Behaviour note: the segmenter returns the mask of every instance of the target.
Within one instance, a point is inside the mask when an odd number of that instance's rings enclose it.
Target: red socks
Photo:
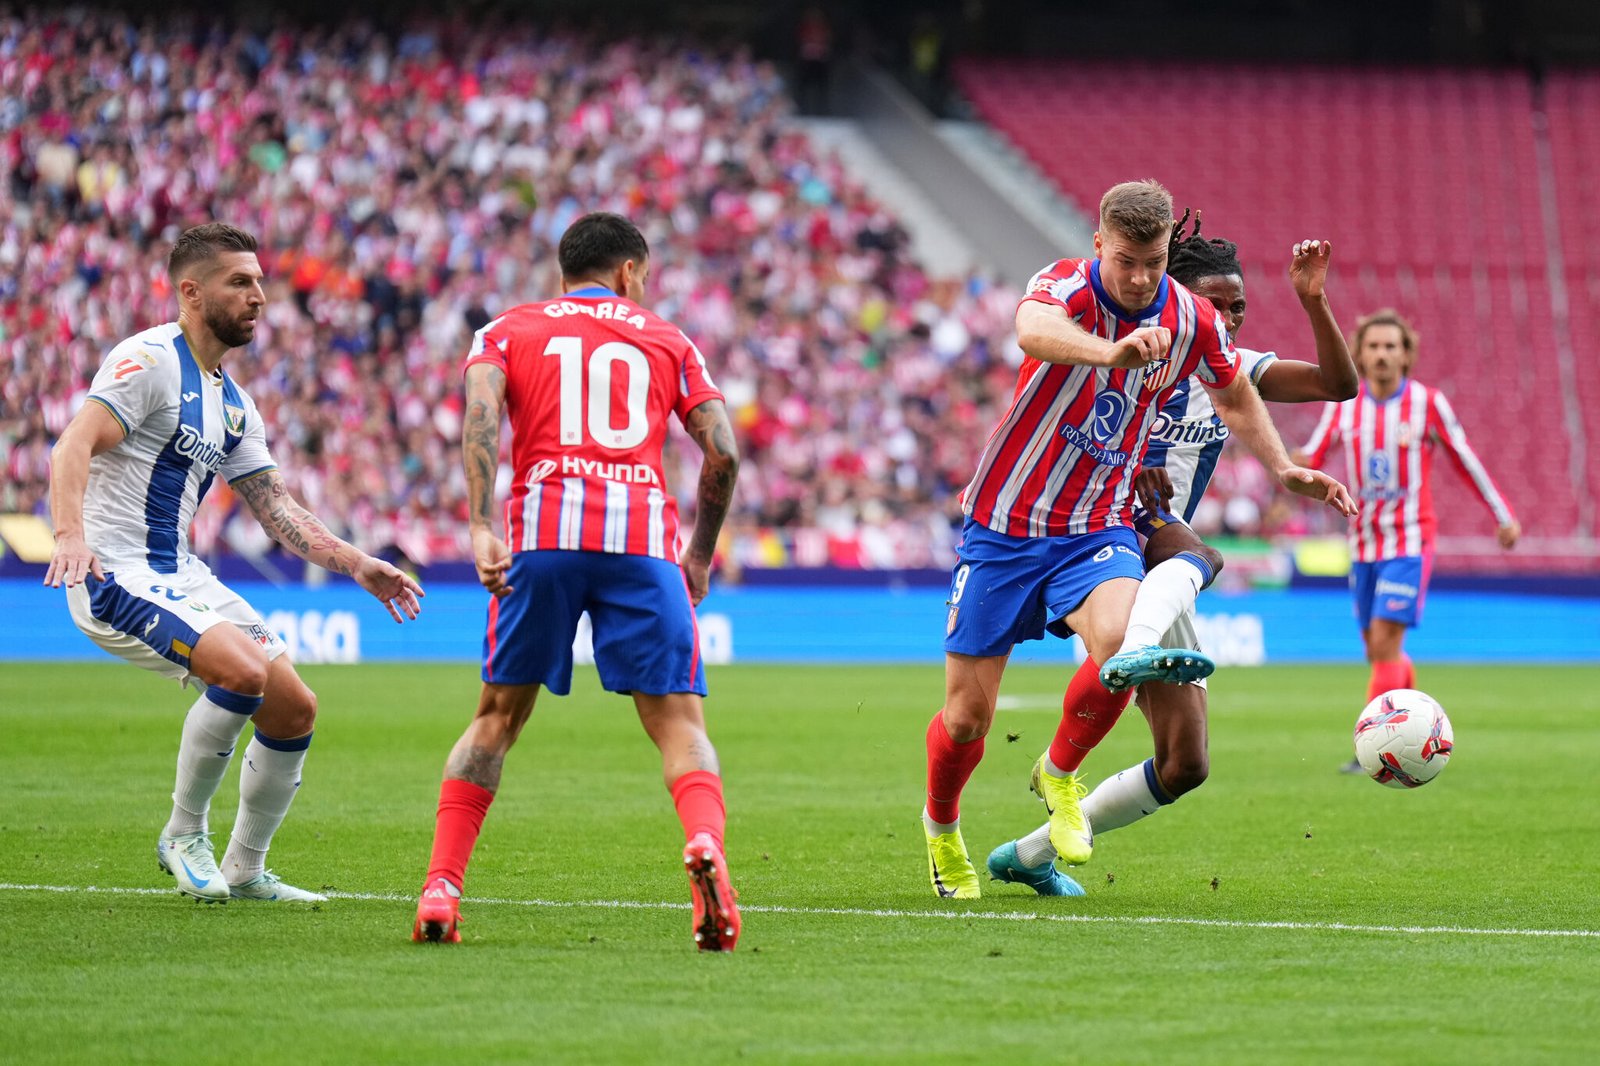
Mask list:
[[[670,793],[684,830],[686,839],[690,839],[700,832],[705,832],[712,836],[719,848],[723,848],[726,815],[721,779],[716,773],[705,770],[695,770],[681,775],[670,785]]]
[[[425,885],[442,876],[458,889],[463,887],[465,871],[488,809],[494,798],[494,793],[475,784],[455,779],[445,779],[441,787],[433,849]]]
[[[1413,687],[1415,676],[1413,665],[1409,658],[1403,656],[1400,660],[1378,661],[1371,664],[1371,674],[1368,691],[1368,702],[1389,690]]]
[[[1132,698],[1132,690],[1116,693],[1109,692],[1099,681],[1099,665],[1090,657],[1085,660],[1069,683],[1063,700],[1063,717],[1049,749],[1049,760],[1059,769],[1066,772],[1075,772],[1087,756],[1110,731]]]
[[[942,710],[933,717],[926,734],[926,745],[928,764],[927,787],[927,811],[932,820],[941,824],[953,824],[959,820],[959,799],[961,792],[984,754],[984,737],[959,744],[951,738],[944,724]]]
[[[444,877],[459,889],[463,887],[465,871],[494,794],[478,785],[455,779],[445,779],[441,788],[433,850],[425,883],[430,884],[438,877]],[[721,781],[715,773],[701,770],[683,774],[672,785],[671,794],[687,838],[703,831],[710,834],[720,848],[724,842],[725,812]]]

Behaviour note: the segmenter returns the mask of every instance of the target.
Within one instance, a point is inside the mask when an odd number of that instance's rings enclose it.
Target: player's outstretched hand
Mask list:
[[[1497,528],[1497,538],[1500,545],[1503,549],[1512,549],[1522,534],[1520,522],[1513,520],[1508,523]]]
[[[1138,369],[1166,357],[1171,347],[1172,335],[1170,329],[1157,326],[1136,329],[1112,344],[1109,353],[1109,367],[1126,369]]]
[[[1293,248],[1289,274],[1294,289],[1301,298],[1315,298],[1323,296],[1331,250],[1331,243],[1325,240],[1308,239],[1296,243]]]
[[[1147,512],[1153,515],[1166,509],[1166,505],[1175,494],[1175,488],[1165,467],[1145,467],[1140,470],[1134,481],[1134,488],[1141,504]]]
[[[1280,473],[1279,480],[1290,491],[1325,503],[1346,517],[1354,517],[1357,512],[1356,505],[1343,484],[1322,472],[1291,465]]]
[[[60,587],[64,583],[67,588],[74,587],[91,575],[99,580],[104,580],[104,573],[97,557],[81,535],[69,535],[58,536],[44,580],[45,585],[53,588]]]
[[[396,622],[417,618],[421,611],[419,598],[426,594],[415,580],[392,565],[369,555],[357,566],[353,576],[360,586],[381,601]]]
[[[681,558],[680,565],[684,572],[692,604],[698,606],[708,593],[711,560],[700,558],[686,551]]]
[[[512,554],[507,544],[486,528],[473,529],[471,536],[475,566],[480,583],[496,597],[501,597],[513,591],[513,587],[506,583],[506,576],[512,561]]]

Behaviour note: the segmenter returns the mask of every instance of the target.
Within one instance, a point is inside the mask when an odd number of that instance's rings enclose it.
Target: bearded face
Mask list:
[[[227,302],[206,300],[202,308],[202,319],[207,328],[224,344],[230,348],[241,347],[253,342],[257,309],[250,307],[240,310],[227,306]]]
[[[214,265],[198,283],[198,318],[214,337],[229,349],[245,346],[254,340],[256,320],[264,306],[261,270],[255,254],[248,252],[225,252],[218,256]]]

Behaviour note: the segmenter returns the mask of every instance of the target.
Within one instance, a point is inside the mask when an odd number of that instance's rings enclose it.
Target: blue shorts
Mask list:
[[[1362,631],[1367,630],[1374,618],[1395,621],[1407,627],[1414,627],[1420,624],[1432,559],[1424,556],[1407,556],[1370,563],[1356,562],[1352,564],[1350,583],[1357,617]]]
[[[1008,654],[1016,643],[1043,638],[1046,630],[1064,638],[1071,634],[1063,621],[1101,583],[1121,576],[1141,580],[1145,569],[1133,529],[1122,527],[1073,536],[1022,538],[997,533],[968,518],[965,523],[947,606],[945,652],[984,657]]]
[[[658,695],[690,692],[703,696],[707,692],[696,618],[683,573],[676,563],[645,556],[569,550],[540,550],[515,553],[506,580],[515,590],[502,598],[491,598],[484,647],[483,681],[503,685],[541,684],[557,695],[570,693],[574,642],[581,613],[588,611],[592,622],[595,660],[603,687],[609,691]]]

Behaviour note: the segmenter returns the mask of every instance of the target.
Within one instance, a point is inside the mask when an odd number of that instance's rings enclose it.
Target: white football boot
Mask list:
[[[217,865],[209,832],[196,832],[172,836],[163,835],[158,838],[157,855],[160,868],[175,879],[179,892],[205,902],[226,902],[230,897],[230,890]]]
[[[227,886],[227,890],[233,898],[267,901],[292,902],[326,902],[327,896],[298,888],[283,882],[271,869],[239,884]]]

